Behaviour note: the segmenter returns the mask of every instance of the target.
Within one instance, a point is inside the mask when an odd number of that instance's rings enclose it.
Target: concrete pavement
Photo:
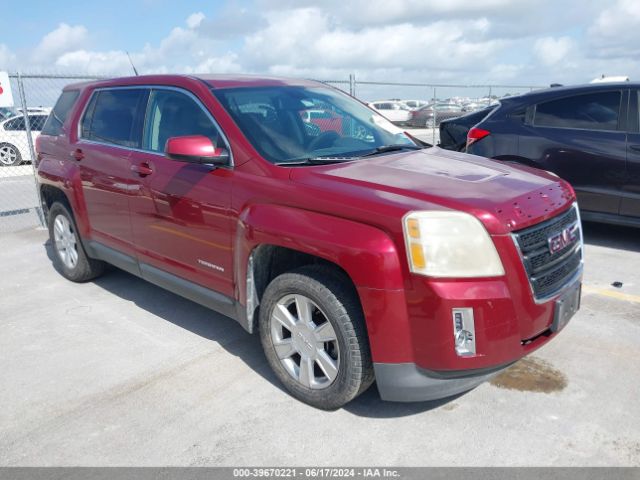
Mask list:
[[[0,465],[50,465],[123,466],[146,465],[396,466],[587,465],[640,465],[639,349],[640,325],[640,230],[586,225],[586,273],[582,309],[561,334],[516,372],[517,382],[506,378],[446,401],[411,404],[382,403],[374,387],[344,409],[327,413],[307,406],[286,395],[267,366],[257,337],[247,335],[237,323],[116,269],[94,282],[79,285],[64,280],[53,268],[47,254],[45,230],[33,230],[1,235],[0,268]],[[538,389],[543,376],[552,383],[550,389]],[[620,289],[609,286],[615,280],[624,283]],[[628,294],[624,300],[606,292]]]

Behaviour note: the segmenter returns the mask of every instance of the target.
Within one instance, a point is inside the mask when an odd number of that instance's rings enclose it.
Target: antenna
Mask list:
[[[130,56],[128,51],[126,51],[127,56],[134,72],[137,77],[139,74]]]

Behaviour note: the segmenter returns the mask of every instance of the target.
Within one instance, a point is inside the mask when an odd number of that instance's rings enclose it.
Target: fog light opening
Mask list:
[[[459,356],[471,356],[476,354],[474,317],[472,308],[452,308],[453,326],[453,331],[456,354]]]

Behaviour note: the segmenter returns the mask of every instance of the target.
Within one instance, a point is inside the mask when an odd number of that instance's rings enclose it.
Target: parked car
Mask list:
[[[487,108],[492,105],[497,105],[497,101],[487,99],[482,101],[477,101],[465,103],[461,105],[462,112],[469,113],[476,112]]]
[[[389,120],[393,123],[399,125],[405,125],[410,118],[411,109],[399,101],[376,101],[367,104],[372,108]]]
[[[573,191],[566,182],[553,175],[433,147],[423,148],[387,119],[340,91],[313,81],[249,77],[156,75],[98,81],[66,86],[37,141],[39,189],[48,221],[54,266],[70,281],[85,282],[100,276],[107,262],[237,320],[248,332],[259,334],[268,364],[293,396],[319,408],[332,409],[346,404],[375,382],[383,400],[413,401],[443,398],[472,388],[553,339],[578,308],[582,270],[582,235]],[[343,132],[308,130],[302,117],[308,109],[329,109],[341,118]]]
[[[31,157],[25,123],[25,117],[21,114],[9,118],[0,122],[0,166],[15,166],[19,165],[24,161],[32,161]],[[34,142],[38,135],[39,135],[48,116],[47,114],[30,114],[28,115],[32,138]]]
[[[440,134],[440,141],[439,146],[448,150],[461,151],[465,151],[467,142],[467,135],[470,129],[477,124],[489,114],[493,111],[495,107],[486,107],[480,110],[469,113],[465,113],[458,117],[442,121],[439,126]]]
[[[576,190],[583,218],[596,221],[640,226],[640,131],[638,125],[638,92],[640,84],[622,82],[551,88],[501,100],[498,105],[472,125],[463,117],[440,125],[442,147],[460,149],[462,133],[466,129],[466,151],[473,154],[526,165],[553,172],[571,183]]]
[[[414,110],[425,106],[429,104],[429,102],[424,100],[400,100],[400,104],[401,103],[409,108],[410,110]]]
[[[301,117],[305,123],[315,126],[312,128],[317,128],[318,133],[321,133],[329,131],[334,131],[338,133],[342,133],[342,118],[338,115],[330,110],[305,110],[301,112]]]
[[[439,125],[441,121],[451,118],[457,117],[464,114],[464,113],[460,105],[455,104],[439,103],[433,104],[433,103],[426,106],[410,112],[410,118],[407,124],[414,127],[420,127],[433,128]]]

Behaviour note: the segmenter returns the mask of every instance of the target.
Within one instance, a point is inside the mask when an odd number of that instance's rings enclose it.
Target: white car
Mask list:
[[[429,104],[430,103],[424,100],[400,100],[400,104],[401,103],[410,108],[411,110],[415,110],[425,106]]]
[[[14,166],[19,165],[24,161],[32,161],[25,125],[25,117],[22,115],[16,115],[0,122],[0,166]],[[48,116],[46,113],[29,113],[28,117],[30,126],[32,139],[35,146],[35,139],[40,133]]]
[[[392,122],[398,124],[404,124],[409,121],[411,113],[411,109],[399,101],[375,101],[368,104],[368,105]]]

